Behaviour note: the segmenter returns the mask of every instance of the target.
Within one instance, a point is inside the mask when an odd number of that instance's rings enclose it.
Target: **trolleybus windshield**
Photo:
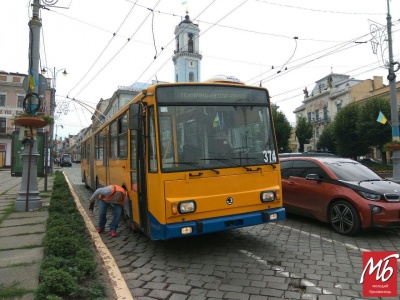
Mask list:
[[[265,90],[226,86],[203,86],[161,87],[157,89],[158,117],[161,161],[161,171],[166,172],[171,172],[187,170],[195,170],[253,166],[277,163],[276,151],[268,98]]]

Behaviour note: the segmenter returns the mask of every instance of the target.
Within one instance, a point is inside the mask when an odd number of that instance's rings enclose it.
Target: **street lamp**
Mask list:
[[[68,74],[65,68],[57,70],[54,67],[52,72],[51,68],[43,67],[41,71],[44,75],[48,70],[51,74],[51,79],[52,93],[50,105],[50,115],[53,119],[56,106],[55,98],[56,90],[56,79],[59,72],[62,71],[64,76]],[[53,142],[54,124],[50,124],[50,153],[52,153],[53,147]],[[53,172],[53,159],[50,159],[50,163],[51,175]]]

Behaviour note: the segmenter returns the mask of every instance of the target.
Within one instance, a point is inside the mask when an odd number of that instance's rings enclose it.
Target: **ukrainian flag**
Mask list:
[[[30,69],[29,82],[29,87],[31,90],[35,88],[35,87],[39,85],[39,82],[35,73],[32,69]]]
[[[382,123],[380,124],[384,124],[388,121],[387,120],[383,113],[380,111],[379,114],[377,121],[378,122]]]
[[[213,123],[213,127],[215,128],[220,127],[220,121],[218,111],[214,119]]]

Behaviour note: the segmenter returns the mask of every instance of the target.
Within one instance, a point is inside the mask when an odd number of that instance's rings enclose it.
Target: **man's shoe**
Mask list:
[[[116,230],[110,230],[110,236],[112,237],[116,237],[117,235],[117,234]]]
[[[104,228],[97,228],[97,232],[100,233],[104,232]]]

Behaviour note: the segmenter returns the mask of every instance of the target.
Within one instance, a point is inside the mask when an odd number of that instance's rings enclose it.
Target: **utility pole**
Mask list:
[[[29,127],[30,132],[24,136],[23,143],[24,147],[22,155],[23,166],[21,186],[18,198],[16,199],[15,206],[15,210],[20,212],[24,211],[28,211],[42,207],[42,201],[39,196],[37,176],[37,163],[39,155],[37,149],[36,128]],[[28,75],[31,80],[27,93],[26,100],[24,107],[25,111],[35,116],[40,107],[39,90],[38,84],[39,70],[40,29],[42,25],[39,14],[40,6],[40,0],[33,0],[32,9],[33,13],[32,18],[28,24],[29,26],[29,64]]]
[[[390,11],[389,0],[387,0],[387,23],[388,39],[389,61],[389,67],[388,65],[389,73],[387,77],[389,81],[390,94],[391,110],[392,134],[392,141],[400,141],[399,132],[398,104],[397,102],[396,79],[396,75],[394,69],[393,53],[392,38],[392,25]],[[392,155],[393,167],[393,181],[400,182],[400,150],[394,150]]]

